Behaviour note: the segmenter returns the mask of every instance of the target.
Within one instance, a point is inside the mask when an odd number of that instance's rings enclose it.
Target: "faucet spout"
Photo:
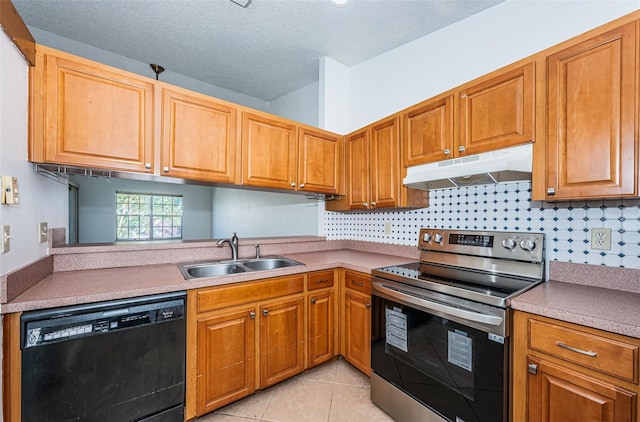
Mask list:
[[[225,239],[221,239],[216,243],[218,247],[223,247],[225,243],[228,243],[231,249],[232,255],[232,260],[235,260],[234,261],[238,259],[238,246],[239,240],[235,232],[233,236],[231,239],[227,238]]]

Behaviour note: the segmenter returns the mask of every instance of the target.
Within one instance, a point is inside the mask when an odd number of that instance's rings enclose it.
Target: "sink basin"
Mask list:
[[[181,270],[186,279],[200,278],[232,274],[244,273],[247,270],[243,267],[234,263],[206,263],[204,264],[180,265]]]
[[[244,266],[256,271],[269,270],[288,267],[292,266],[301,265],[299,262],[280,257],[276,257],[274,258],[263,258],[251,260],[248,260],[243,263]]]
[[[228,261],[202,262],[178,264],[180,270],[186,280],[243,273],[247,272],[271,270],[305,264],[283,257],[278,256],[276,257],[267,257],[263,258]]]

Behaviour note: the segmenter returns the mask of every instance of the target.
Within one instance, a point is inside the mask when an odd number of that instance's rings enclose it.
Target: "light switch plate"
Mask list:
[[[384,224],[384,234],[387,235],[391,235],[391,230],[392,232],[391,226],[391,222],[389,221],[385,221]]]
[[[612,230],[609,228],[593,228],[591,231],[591,249],[598,250],[611,250],[611,238]]]
[[[16,177],[8,176],[2,176],[2,203],[9,205],[18,204],[19,200],[18,181]]]
[[[10,251],[10,226],[8,225],[3,225],[2,228],[2,242],[0,242],[1,247],[0,248],[0,253],[5,253]]]
[[[47,242],[48,238],[48,223],[46,222],[42,222],[38,224],[38,230],[39,238],[38,243],[43,243]]]

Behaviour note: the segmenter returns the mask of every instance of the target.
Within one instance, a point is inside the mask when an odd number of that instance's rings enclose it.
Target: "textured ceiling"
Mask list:
[[[174,72],[266,101],[270,101],[318,80],[318,59],[326,55],[350,67],[499,3],[504,0],[351,0],[347,6],[336,6],[327,0],[254,0],[246,9],[229,0],[11,0],[27,25],[146,63],[157,63]]]

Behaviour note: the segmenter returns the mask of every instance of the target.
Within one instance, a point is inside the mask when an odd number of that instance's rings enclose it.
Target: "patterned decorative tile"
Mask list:
[[[546,257],[550,260],[632,268],[640,268],[640,199],[579,201],[554,203],[549,202],[531,201],[531,183],[511,183],[499,185],[430,191],[430,204],[428,208],[405,211],[392,210],[376,211],[362,211],[346,213],[324,212],[324,231],[328,240],[343,239],[416,246],[419,228],[430,227],[449,229],[544,232],[546,236]],[[590,229],[604,227],[612,229],[612,249],[608,251],[591,250],[590,245]],[[391,223],[391,234],[384,234],[385,222]]]

